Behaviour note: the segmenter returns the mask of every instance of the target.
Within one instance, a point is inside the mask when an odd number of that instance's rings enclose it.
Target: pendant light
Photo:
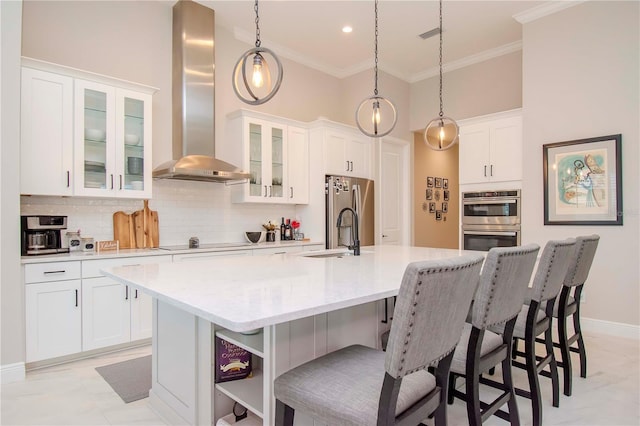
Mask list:
[[[370,137],[381,137],[390,133],[396,125],[397,119],[397,112],[395,106],[390,100],[378,95],[378,0],[375,0],[375,41],[374,88],[374,95],[363,100],[356,111],[356,123],[361,132]],[[362,111],[367,105],[371,114],[366,118],[361,117]],[[389,126],[384,124],[383,120],[392,122]],[[385,120],[391,115],[392,120]],[[363,125],[365,121],[371,124]]]
[[[283,69],[280,61],[273,51],[261,46],[259,22],[259,17],[258,0],[256,0],[254,7],[255,13],[256,35],[255,48],[250,49],[243,54],[237,62],[234,70],[233,81],[233,89],[238,98],[244,102],[251,105],[259,105],[267,102],[276,94],[280,87],[283,76]],[[277,66],[277,77],[273,85],[271,70],[269,66],[269,62],[274,62]],[[249,66],[251,69],[251,79],[247,78]],[[267,60],[268,56],[272,59]]]
[[[450,118],[443,115],[443,89],[442,50],[443,43],[442,10],[442,0],[440,0],[439,27],[440,42],[439,53],[439,62],[440,88],[439,92],[440,108],[439,116],[429,122],[424,132],[424,140],[426,145],[433,150],[440,151],[450,149],[458,142],[459,128],[456,122]]]

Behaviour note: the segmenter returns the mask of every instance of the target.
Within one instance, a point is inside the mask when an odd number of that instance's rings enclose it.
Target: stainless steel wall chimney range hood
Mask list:
[[[153,178],[159,178],[218,182],[246,179],[250,175],[239,168],[214,157],[215,153],[214,96],[215,54],[214,43],[215,15],[213,10],[190,0],[180,0],[173,7],[173,99],[173,158],[179,158],[164,163],[153,171]]]

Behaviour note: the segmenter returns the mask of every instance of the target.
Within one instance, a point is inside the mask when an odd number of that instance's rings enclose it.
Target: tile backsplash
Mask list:
[[[224,184],[216,183],[170,180],[155,180],[153,184],[153,197],[149,202],[149,208],[158,212],[159,224],[160,245],[168,245],[187,244],[190,237],[197,236],[201,243],[234,242],[244,242],[244,231],[263,230],[261,224],[269,220],[280,222],[281,217],[296,218],[296,207],[292,205],[248,204],[235,204],[231,202],[231,187]],[[31,196],[21,196],[21,215],[68,215],[68,230],[72,231],[80,229],[82,236],[92,237],[97,240],[113,240],[113,213],[119,210],[129,214],[144,207],[141,199],[122,199],[75,197]]]

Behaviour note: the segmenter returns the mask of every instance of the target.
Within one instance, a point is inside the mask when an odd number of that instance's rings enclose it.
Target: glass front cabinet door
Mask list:
[[[130,198],[151,198],[151,95],[91,81],[75,80],[75,154],[75,195]]]
[[[243,201],[273,203],[284,202],[284,167],[286,147],[285,126],[277,126],[262,120],[245,119],[244,125],[245,157],[250,174],[249,185],[245,187]]]

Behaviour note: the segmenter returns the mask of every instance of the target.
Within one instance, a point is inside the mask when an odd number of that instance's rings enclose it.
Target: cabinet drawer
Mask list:
[[[104,275],[100,271],[101,269],[120,266],[167,262],[171,262],[171,255],[165,255],[163,256],[142,256],[136,257],[118,258],[82,261],[82,278],[100,277]]]
[[[261,249],[254,249],[254,255],[258,256],[259,255],[281,254],[286,253],[296,253],[304,251],[302,246],[293,246],[291,247],[277,247]]]
[[[213,258],[228,257],[247,256],[251,256],[252,254],[251,250],[236,250],[234,251],[205,252],[196,253],[192,254],[183,254],[173,255],[173,262],[194,261],[200,261]]]
[[[79,279],[81,275],[80,261],[72,261],[70,262],[58,262],[35,264],[29,264],[24,266],[24,280],[26,284],[32,283],[57,281]]]

